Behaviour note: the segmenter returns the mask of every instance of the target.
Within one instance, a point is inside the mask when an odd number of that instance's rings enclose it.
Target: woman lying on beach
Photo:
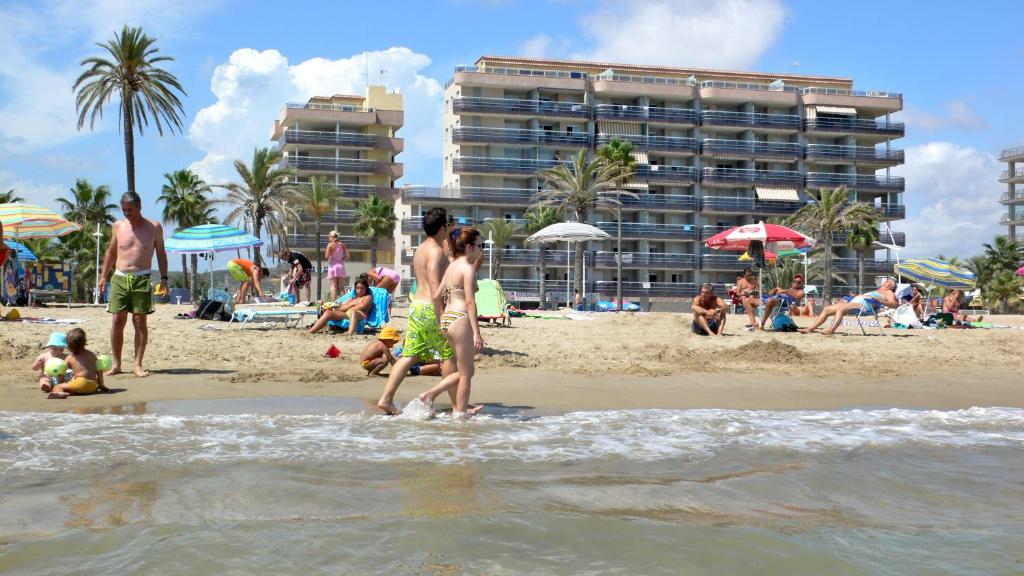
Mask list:
[[[475,301],[477,265],[483,254],[480,244],[480,232],[472,227],[453,231],[450,242],[453,261],[448,267],[438,287],[439,295],[446,308],[440,319],[441,330],[454,351],[457,371],[447,376],[431,389],[419,396],[419,400],[429,407],[440,393],[455,389],[453,417],[465,418],[479,411],[483,406],[470,407],[469,400],[472,380],[474,373],[474,355],[485,346],[479,328]]]
[[[347,335],[355,334],[359,322],[366,319],[373,307],[373,300],[368,283],[364,280],[360,279],[355,282],[354,288],[356,293],[355,297],[330,309],[324,311],[307,332],[311,334],[317,333],[325,327],[329,321],[340,321],[348,318],[350,323]]]

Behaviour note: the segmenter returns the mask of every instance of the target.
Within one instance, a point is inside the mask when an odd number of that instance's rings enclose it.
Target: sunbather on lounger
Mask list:
[[[760,329],[764,331],[765,325],[770,318],[773,310],[780,302],[780,296],[785,296],[791,299],[794,303],[798,303],[802,301],[804,297],[804,280],[802,274],[795,274],[790,288],[784,289],[777,287],[768,292],[768,297],[765,303],[765,309],[761,319]]]
[[[853,297],[849,302],[840,302],[825,307],[812,324],[807,328],[799,330],[806,335],[813,332],[826,321],[829,316],[834,316],[834,324],[822,333],[832,335],[842,322],[842,316],[849,312],[859,310],[871,314],[880,306],[896,307],[898,303],[894,292],[895,282],[891,279],[886,279],[878,289]]]
[[[363,280],[356,280],[355,285],[356,296],[348,301],[323,312],[307,333],[313,334],[319,332],[330,321],[340,321],[348,318],[350,323],[347,334],[351,335],[356,332],[358,323],[366,319],[373,305],[373,299],[367,283]]]

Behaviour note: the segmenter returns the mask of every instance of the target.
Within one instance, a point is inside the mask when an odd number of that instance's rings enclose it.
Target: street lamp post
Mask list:
[[[484,242],[487,246],[488,251],[489,255],[489,279],[493,279],[493,255],[494,247],[493,249],[494,242],[492,238],[492,232],[488,230],[488,239]]]
[[[101,296],[99,287],[100,277],[100,263],[101,241],[102,236],[100,223],[97,221],[96,231],[93,235],[96,239],[96,259],[95,280],[94,284],[95,288],[94,304],[99,305]]]

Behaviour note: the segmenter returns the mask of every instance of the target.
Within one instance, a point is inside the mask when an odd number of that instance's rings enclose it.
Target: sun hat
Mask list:
[[[336,230],[331,230],[328,234],[328,236],[338,236],[338,234]]]
[[[398,342],[401,338],[400,333],[397,328],[391,327],[384,327],[381,331],[379,336],[379,340],[388,340]]]
[[[68,344],[67,337],[65,333],[61,332],[52,332],[47,343],[44,347],[52,347],[67,348]]]

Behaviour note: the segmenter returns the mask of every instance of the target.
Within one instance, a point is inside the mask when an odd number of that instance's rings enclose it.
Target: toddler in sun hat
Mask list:
[[[393,327],[385,327],[381,329],[378,339],[369,343],[363,350],[360,356],[360,363],[362,368],[366,369],[369,375],[378,374],[384,367],[395,363],[396,359],[391,350],[401,339],[400,331]]]
[[[65,349],[68,345],[67,336],[61,332],[52,332],[45,346],[45,350],[31,365],[32,370],[38,371],[38,384],[41,391],[49,393],[54,385],[54,379],[58,384],[65,381],[66,364],[64,370],[56,370],[60,364],[65,363]],[[47,374],[47,364],[56,375]]]

